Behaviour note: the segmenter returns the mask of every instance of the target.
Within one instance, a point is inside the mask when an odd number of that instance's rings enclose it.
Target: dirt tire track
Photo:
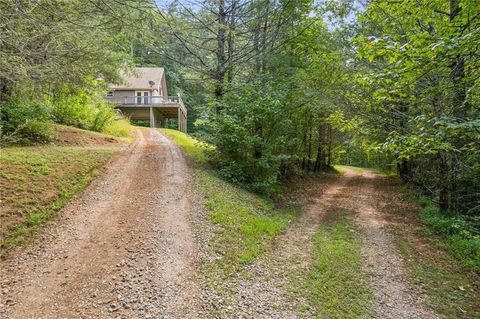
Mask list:
[[[386,219],[389,210],[401,205],[397,199],[393,198],[394,194],[386,194],[385,184],[388,178],[369,171],[363,171],[357,178],[352,188],[352,197],[355,201],[355,206],[346,205],[346,209],[356,214],[356,221],[361,230],[362,253],[364,260],[364,269],[369,276],[374,297],[373,310],[378,318],[392,318],[421,319],[438,318],[431,310],[424,306],[425,302],[419,292],[412,289],[411,280],[403,262],[402,257],[395,244],[393,237],[384,227],[390,222]]]
[[[312,256],[313,245],[312,238],[323,218],[329,213],[344,211],[351,213],[354,221],[359,225],[365,271],[369,277],[374,298],[370,316],[377,318],[412,318],[432,319],[437,317],[432,311],[425,307],[419,292],[411,289],[409,283],[411,279],[405,270],[401,256],[395,246],[393,239],[383,226],[387,224],[385,212],[389,205],[399,205],[393,197],[390,203],[385,202],[386,197],[383,193],[380,175],[369,172],[360,173],[347,167],[343,175],[327,180],[314,183],[307,197],[308,201],[304,206],[306,212],[277,239],[273,248],[261,259],[246,269],[252,279],[236,278],[231,286],[237,286],[231,305],[231,310],[226,312],[225,317],[230,318],[315,318],[316,314],[307,312],[299,313],[299,309],[304,308],[305,300],[287,295],[291,280],[287,275],[294,273],[305,273],[313,264]]]
[[[180,150],[156,130],[136,131],[137,139],[126,151],[111,162],[103,176],[93,182],[81,195],[62,210],[57,220],[39,232],[40,243],[12,252],[11,257],[1,262],[0,281],[3,292],[0,309],[0,318],[197,318],[203,316],[200,290],[193,279],[195,275],[196,250],[188,218],[198,209],[192,205],[188,169]]]
[[[236,294],[231,302],[231,309],[225,313],[225,318],[274,318],[291,319],[305,317],[314,317],[314,314],[300,314],[298,310],[305,301],[299,296],[294,301],[288,294],[289,285],[291,285],[289,275],[293,273],[303,273],[313,265],[312,255],[313,247],[312,238],[325,214],[332,210],[350,180],[343,178],[329,178],[327,183],[313,183],[314,189],[310,190],[305,205],[305,211],[285,232],[277,238],[273,247],[261,258],[255,263],[245,268],[249,273],[249,280],[242,277],[234,278],[234,283],[230,286],[235,286]]]

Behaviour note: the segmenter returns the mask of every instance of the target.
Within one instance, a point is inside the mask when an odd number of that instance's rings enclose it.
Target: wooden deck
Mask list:
[[[121,112],[133,119],[150,120],[151,127],[162,127],[165,119],[170,118],[177,118],[178,122],[178,131],[187,132],[187,110],[180,96],[170,96],[166,97],[158,96],[129,97],[105,97],[106,101],[114,103]]]

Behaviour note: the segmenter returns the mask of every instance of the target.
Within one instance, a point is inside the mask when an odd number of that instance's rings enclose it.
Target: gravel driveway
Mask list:
[[[13,251],[10,257],[0,262],[0,318],[197,318],[206,317],[202,312],[201,292],[194,280],[197,254],[188,218],[197,210],[190,186],[188,169],[181,151],[156,129],[137,130],[137,140],[123,153],[112,160],[103,176],[92,183],[81,195],[62,210],[58,218],[36,234],[35,239],[37,243]]]

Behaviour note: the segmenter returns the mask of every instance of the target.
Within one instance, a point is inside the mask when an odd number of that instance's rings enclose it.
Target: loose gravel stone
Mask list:
[[[34,244],[16,249],[0,266],[1,298],[6,306],[0,308],[0,318],[201,318],[206,316],[203,312],[201,291],[194,279],[197,249],[188,219],[198,210],[190,184],[191,177],[182,151],[155,129],[136,131],[136,141],[121,154],[116,156],[109,164],[105,174],[93,182],[79,197],[64,208],[57,219],[35,235]]]

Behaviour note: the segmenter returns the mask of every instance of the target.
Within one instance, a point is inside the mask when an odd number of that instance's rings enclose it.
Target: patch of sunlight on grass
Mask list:
[[[206,151],[213,148],[213,146],[199,141],[187,134],[173,129],[160,129],[161,132],[173,138],[175,143],[183,148],[187,154],[189,156],[193,157],[196,161],[203,164],[206,160],[205,150]]]
[[[344,174],[347,170],[348,169],[352,170],[355,172],[360,174],[366,172],[371,172],[376,173],[381,175],[385,175],[393,177],[397,176],[396,172],[392,171],[387,171],[377,168],[369,168],[359,167],[344,165],[333,165],[334,169],[339,173]]]
[[[124,118],[121,118],[114,121],[108,125],[103,129],[102,133],[113,136],[121,138],[129,142],[133,141],[133,136],[132,138],[131,133],[133,131],[135,127],[130,124],[129,120]]]

